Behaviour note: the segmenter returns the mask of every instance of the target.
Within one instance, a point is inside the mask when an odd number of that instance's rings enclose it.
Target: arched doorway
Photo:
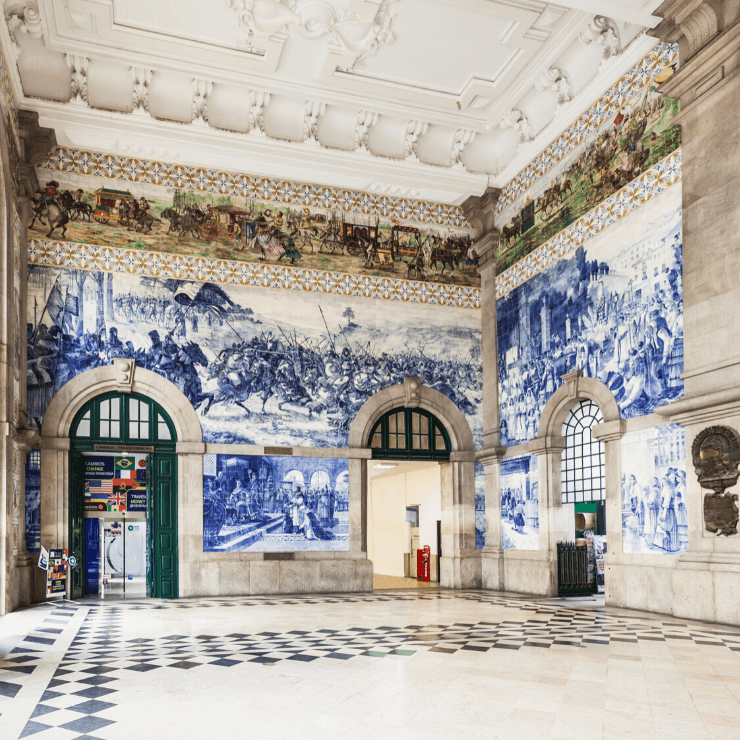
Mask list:
[[[178,595],[177,459],[176,455],[177,433],[170,416],[156,401],[137,393],[108,392],[95,397],[84,404],[75,415],[70,426],[69,479],[69,550],[77,554],[82,566],[72,571],[71,596],[75,598],[96,593],[94,576],[115,573],[121,576],[120,595],[125,595],[127,583],[139,578],[146,591],[136,589],[135,594],[171,599]],[[127,565],[126,550],[127,536],[130,542]]]
[[[605,444],[593,436],[592,429],[605,421],[598,405],[592,399],[582,399],[574,404],[563,422],[562,435],[565,440],[565,446],[561,454],[561,487],[562,503],[572,505],[574,516],[573,527],[577,543],[587,545],[588,551],[589,582],[593,584],[599,592],[603,592],[605,583],[606,529],[605,485],[606,481]]]
[[[376,589],[417,587],[440,582],[440,559],[443,552],[441,538],[442,463],[449,463],[451,448],[449,436],[442,422],[430,412],[422,409],[399,407],[388,411],[377,420],[369,436],[373,462],[369,480],[368,555],[374,564],[374,584]]]
[[[369,537],[371,533],[371,480],[405,470],[424,473],[423,467],[431,467],[437,475],[438,505],[429,542],[419,542],[421,546],[428,544],[434,549],[438,540],[439,583],[446,588],[479,588],[481,580],[480,554],[475,548],[475,492],[474,475],[475,453],[472,433],[463,413],[447,396],[423,384],[419,378],[406,378],[404,384],[389,387],[369,399],[357,414],[350,430],[350,484],[359,488],[362,496],[350,498],[350,518],[357,516],[361,524],[361,537],[357,543],[358,555],[370,555]],[[398,526],[402,526],[406,507],[404,503],[396,518]],[[357,511],[352,507],[354,498],[359,506]],[[396,468],[382,469],[390,464]],[[375,563],[372,570],[378,571]]]

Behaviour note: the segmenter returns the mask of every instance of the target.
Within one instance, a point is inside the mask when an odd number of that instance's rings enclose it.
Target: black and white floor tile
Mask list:
[[[58,639],[66,636],[69,646],[60,654],[51,680],[36,687],[38,697],[18,737],[81,740],[116,738],[114,725],[123,723],[125,704],[121,688],[131,685],[133,677],[155,674],[164,684],[177,683],[178,677],[205,669],[224,671],[224,679],[240,667],[389,660],[409,661],[424,653],[447,656],[519,651],[607,650],[634,645],[637,650],[622,658],[640,662],[640,646],[650,655],[660,643],[668,651],[685,652],[686,647],[718,649],[740,671],[740,629],[694,623],[651,615],[636,615],[607,608],[581,608],[576,604],[505,596],[483,592],[436,591],[343,596],[221,598],[174,601],[93,602],[36,607],[48,610],[43,619],[7,654],[0,657],[0,723],[13,712],[14,700],[33,679],[34,672],[49,656]],[[138,615],[153,610],[152,618],[190,625],[188,618],[176,616],[173,610],[224,610],[224,617],[209,620],[209,631],[192,633],[189,629],[167,634],[137,630]],[[304,610],[363,604],[361,625],[301,629]],[[385,615],[393,614],[393,606],[413,607],[415,616],[444,617],[435,605],[441,603],[471,613],[469,622],[443,618],[398,626],[372,623],[377,608]],[[295,615],[296,629],[243,629],[252,622],[253,607],[259,607],[262,628],[269,613]]]

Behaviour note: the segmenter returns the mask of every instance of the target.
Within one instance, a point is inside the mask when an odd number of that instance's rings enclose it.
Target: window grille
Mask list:
[[[377,422],[370,435],[370,446],[373,451],[373,457],[379,459],[391,458],[408,459],[448,460],[451,449],[449,437],[446,430],[439,420],[430,413],[423,410],[415,410],[400,408],[388,412]]]
[[[563,425],[562,433],[566,440],[566,446],[561,455],[562,469],[562,503],[575,503],[605,500],[605,471],[604,446],[602,442],[592,438],[591,427],[603,422],[603,416],[598,406],[592,400],[583,400],[576,405],[568,415]]]

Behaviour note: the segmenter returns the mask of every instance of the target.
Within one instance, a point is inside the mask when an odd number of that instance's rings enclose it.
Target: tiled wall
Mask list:
[[[602,381],[614,394],[624,419],[651,413],[655,407],[681,397],[684,385],[680,377],[683,365],[681,213],[681,188],[674,187],[593,238],[589,243],[539,273],[498,300],[499,391],[502,445],[512,446],[535,438],[543,406],[562,382],[562,374],[581,367],[584,375]]]
[[[279,552],[349,550],[349,535],[348,463],[347,459],[295,457],[212,455],[204,455],[204,552]]]

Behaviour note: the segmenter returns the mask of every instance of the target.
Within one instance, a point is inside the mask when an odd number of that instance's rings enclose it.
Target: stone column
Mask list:
[[[592,437],[604,443],[605,473],[605,498],[607,537],[607,544],[608,548],[605,561],[605,595],[606,603],[612,603],[612,597],[609,571],[612,560],[624,563],[622,538],[623,534],[622,509],[621,450],[621,439],[626,429],[626,421],[622,419],[613,421],[601,424],[592,431]]]
[[[494,590],[504,590],[504,551],[501,546],[499,465],[505,451],[500,444],[500,430],[498,388],[498,378],[496,264],[495,252],[498,247],[500,235],[494,225],[495,209],[501,190],[489,187],[482,196],[471,196],[461,205],[469,221],[477,230],[477,238],[474,247],[479,257],[479,271],[481,278],[481,308],[483,399],[483,449],[478,451],[478,460],[484,465],[486,485],[486,544],[482,552],[482,587]]]
[[[478,456],[478,461],[484,466],[485,476],[485,519],[486,523],[485,544],[482,553],[482,571],[481,576],[482,588],[497,591],[505,591],[505,576],[504,553],[501,543],[500,469],[500,465],[504,452],[504,448],[498,446],[481,452]]]
[[[530,452],[537,456],[538,464],[539,494],[539,558],[544,561],[541,574],[530,573],[529,592],[549,596],[556,596],[558,592],[557,557],[557,542],[572,541],[574,537],[574,505],[562,503],[561,476],[561,455],[565,445],[565,437],[538,437],[530,443]]]
[[[736,593],[740,592],[740,535],[719,538],[704,529],[703,496],[691,462],[691,446],[698,432],[710,425],[725,425],[740,431],[740,345],[736,340],[736,315],[740,300],[740,200],[740,127],[740,4],[735,0],[667,0],[654,13],[664,19],[651,33],[662,40],[679,44],[681,65],[677,72],[661,86],[661,93],[680,99],[680,112],[674,119],[682,131],[684,366],[685,398],[655,411],[686,428],[687,498],[690,526],[689,550],[679,557],[672,584],[673,612],[676,616],[740,624]]]

